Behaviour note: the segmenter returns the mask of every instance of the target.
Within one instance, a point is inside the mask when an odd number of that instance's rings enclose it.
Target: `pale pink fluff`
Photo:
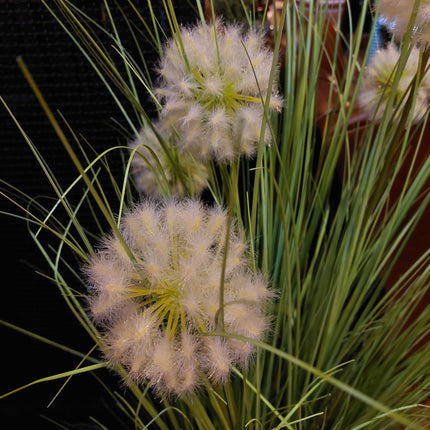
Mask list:
[[[160,136],[161,142],[150,126],[144,126],[140,131],[136,139],[129,143],[130,150],[133,150],[131,164],[131,172],[137,189],[145,195],[158,198],[169,193],[183,196],[189,193],[193,195],[198,195],[206,188],[208,175],[207,167],[202,163],[194,158],[191,153],[181,153],[180,157],[176,152],[176,146],[174,142],[174,137]],[[158,128],[158,123],[155,123],[153,127]],[[179,172],[183,174],[179,178]],[[160,133],[162,130],[156,130]]]
[[[122,365],[128,372],[127,381],[149,384],[157,394],[176,394],[180,396],[194,391],[209,380],[213,383],[223,383],[228,380],[232,366],[247,367],[254,348],[250,342],[209,335],[220,328],[216,323],[219,310],[221,273],[226,246],[227,216],[224,210],[218,206],[207,208],[197,201],[188,200],[171,200],[157,204],[150,200],[136,207],[122,217],[120,230],[134,258],[130,260],[119,239],[113,236],[104,240],[98,252],[85,269],[91,289],[89,303],[93,319],[102,329],[106,357],[113,366]],[[263,275],[252,271],[246,254],[247,248],[243,233],[233,225],[228,240],[228,254],[224,286],[224,331],[254,339],[262,339],[269,325],[264,306],[273,296]]]
[[[383,21],[396,37],[401,38],[405,35],[412,18],[415,2],[415,0],[378,0],[376,3],[376,10],[380,15]],[[413,38],[420,43],[426,43],[430,42],[430,0],[420,0],[415,19],[413,23]]]
[[[411,85],[418,72],[420,51],[416,48],[413,48],[402,71],[398,69],[400,53],[396,46],[392,43],[385,49],[378,50],[372,58],[371,63],[367,66],[359,92],[359,102],[362,109],[369,119],[377,121],[381,121],[385,114],[398,119],[403,113],[403,108],[406,104],[411,91]],[[419,82],[414,94],[414,107],[409,113],[409,120],[412,122],[418,122],[428,110],[429,86],[430,78],[427,72]],[[394,91],[394,103],[390,111],[388,103],[392,96]],[[397,73],[401,73],[397,85],[393,84]]]

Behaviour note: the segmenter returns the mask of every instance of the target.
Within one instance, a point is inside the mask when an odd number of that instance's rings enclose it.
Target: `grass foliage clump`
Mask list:
[[[98,154],[66,136],[67,122],[52,113],[23,59],[18,63],[76,170],[76,179],[64,189],[23,129],[22,133],[53,186],[52,201],[42,203],[3,182],[0,195],[17,209],[6,214],[26,220],[30,233],[52,271],[44,275],[53,282],[94,346],[91,352],[68,350],[82,359],[78,367],[31,383],[79,376],[83,371],[98,374],[100,368],[113,369],[125,381],[127,395],[119,395],[115,387],[105,386],[130,428],[201,429],[425,429],[429,424],[430,366],[430,307],[417,313],[417,305],[429,292],[429,243],[415,260],[403,265],[404,252],[428,212],[430,175],[428,128],[428,48],[414,26],[421,2],[417,0],[401,37],[396,36],[386,50],[397,54],[385,61],[381,52],[371,57],[370,44],[365,42],[369,13],[374,27],[380,14],[367,3],[352,17],[352,1],[338,2],[344,14],[333,15],[331,2],[311,0],[277,2],[189,0],[196,25],[182,28],[172,0],[163,0],[163,10],[170,27],[166,35],[149,0],[147,17],[131,4],[135,15],[123,17],[136,41],[143,33],[159,58],[154,64],[140,54],[133,58],[123,45],[111,10],[121,10],[121,2],[103,2],[109,26],[102,27],[67,0],[58,0],[45,5],[85,56],[120,108],[123,143]],[[94,218],[91,228],[80,221],[83,208],[89,208]],[[103,416],[92,420],[101,428],[111,428]],[[111,166],[112,157],[122,160],[120,173]],[[107,37],[109,47],[96,36],[100,32]],[[14,120],[13,107],[1,101]],[[70,198],[83,188],[78,200]]]

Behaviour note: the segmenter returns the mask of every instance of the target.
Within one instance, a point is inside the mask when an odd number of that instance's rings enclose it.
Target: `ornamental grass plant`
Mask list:
[[[429,243],[406,265],[400,263],[415,233],[426,226],[430,196],[430,161],[427,135],[430,94],[427,1],[365,3],[353,17],[352,2],[337,2],[345,10],[335,18],[329,13],[334,2],[311,0],[275,2],[189,0],[195,23],[182,27],[173,0],[164,0],[162,10],[170,24],[167,32],[161,26],[151,0],[146,17],[134,6],[134,16],[124,18],[132,35],[144,30],[159,59],[152,63],[143,56],[132,57],[123,45],[111,10],[121,10],[122,2],[103,1],[109,26],[102,26],[68,0],[43,2],[91,65],[123,112],[120,144],[98,154],[82,143],[65,119],[47,104],[23,57],[17,61],[58,136],[58,150],[66,150],[76,171],[75,180],[64,189],[15,116],[13,107],[1,99],[51,183],[52,193],[49,200],[27,195],[2,180],[0,194],[15,209],[1,212],[23,223],[48,264],[47,282],[54,282],[70,313],[94,346],[87,352],[56,344],[76,357],[76,366],[1,394],[2,399],[41,382],[78,380],[86,372],[93,373],[126,429],[289,429],[293,430],[429,429],[430,365],[430,308],[421,304],[430,291]],[[373,33],[379,19],[388,26],[390,40],[374,54],[363,33]],[[96,429],[119,428],[104,415],[87,418]],[[91,208],[95,229],[80,222],[83,208]],[[30,330],[1,320],[2,325],[50,343]],[[98,31],[107,36],[110,52],[96,35]],[[120,173],[113,168],[112,160],[121,160]],[[150,100],[154,108],[146,110],[141,99]],[[116,385],[102,379],[114,373]]]

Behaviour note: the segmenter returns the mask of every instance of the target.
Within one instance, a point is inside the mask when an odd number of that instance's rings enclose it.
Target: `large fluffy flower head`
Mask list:
[[[198,159],[215,159],[222,162],[228,162],[243,154],[249,156],[254,154],[261,136],[266,145],[270,142],[270,134],[267,125],[263,128],[264,105],[269,96],[269,110],[280,110],[282,103],[281,97],[270,88],[278,86],[275,80],[271,86],[270,79],[273,61],[273,54],[266,46],[263,37],[252,29],[245,33],[241,27],[232,25],[224,26],[218,21],[214,24],[202,24],[190,29],[182,29],[181,34],[167,43],[164,50],[164,56],[159,68],[160,82],[157,92],[163,102],[162,123],[166,129],[179,134],[178,146],[181,151],[191,151]]]
[[[151,126],[144,126],[140,131],[136,139],[128,144],[131,149],[136,149],[131,162],[131,173],[134,179],[137,189],[146,195],[159,198],[167,188],[172,195],[185,195],[187,190],[197,195],[203,191],[207,183],[208,173],[206,165],[196,159],[189,153],[182,153],[179,157],[176,151],[176,147],[172,142],[172,138],[168,139],[164,139],[164,148]],[[157,128],[157,122],[153,125]],[[164,136],[160,136],[162,140]]]
[[[379,12],[384,24],[399,38],[403,37],[406,32],[414,10],[415,0],[378,0],[376,3],[376,10]],[[430,0],[420,0],[419,3],[413,29],[413,37],[418,41],[424,43],[430,42]]]
[[[397,85],[393,85],[397,71],[400,53],[394,44],[389,44],[387,48],[378,50],[372,58],[371,62],[367,67],[360,89],[359,98],[359,102],[361,107],[369,119],[381,120],[387,108],[388,101],[391,96],[393,91],[395,92],[394,101],[396,108],[394,114],[398,119],[403,113],[403,109],[408,99],[411,88],[411,83],[417,74],[419,65],[419,49],[413,48],[408,58]],[[414,108],[410,111],[410,120],[413,122],[418,122],[428,109],[428,93],[430,81],[429,73],[427,72],[416,89],[416,95]]]
[[[246,244],[241,233],[232,228],[227,239],[227,215],[220,207],[205,208],[200,202],[192,200],[172,200],[162,203],[147,202],[135,208],[123,217],[119,228],[135,259],[131,259],[116,236],[104,240],[100,249],[85,269],[92,293],[88,299],[93,319],[105,329],[106,358],[114,365],[123,365],[128,371],[130,380],[138,383],[147,382],[160,394],[176,393],[180,395],[194,391],[205,379],[220,384],[228,379],[232,364],[246,367],[254,348],[249,342],[204,335],[217,329],[221,275],[224,255],[227,249],[224,288],[224,327],[226,331],[260,340],[269,324],[264,312],[265,303],[272,295],[263,276],[250,270],[246,256]]]

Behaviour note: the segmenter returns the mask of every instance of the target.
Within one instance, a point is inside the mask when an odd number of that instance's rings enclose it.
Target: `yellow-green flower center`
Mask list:
[[[185,310],[181,303],[182,294],[180,285],[171,285],[166,283],[158,286],[149,287],[142,285],[131,285],[127,287],[128,295],[129,298],[136,298],[140,300],[139,305],[145,308],[145,312],[150,312],[159,326],[164,328],[170,338],[177,336],[179,328],[179,322],[184,328],[186,323],[186,315]]]
[[[245,102],[257,103],[261,103],[260,99],[254,96],[244,95],[237,92],[234,87],[234,83],[223,78],[223,84],[218,94],[214,94],[210,91],[208,91],[208,82],[210,82],[210,78],[206,77],[198,69],[194,69],[192,72],[194,78],[198,85],[194,91],[194,96],[199,103],[207,110],[212,110],[218,107],[224,108],[227,112],[232,113],[242,104]]]

